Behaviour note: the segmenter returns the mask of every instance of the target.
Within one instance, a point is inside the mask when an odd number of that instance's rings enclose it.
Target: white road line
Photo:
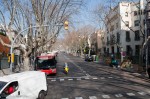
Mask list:
[[[146,93],[144,92],[138,92],[138,94],[142,95],[146,95]]]
[[[82,76],[80,77],[63,77],[51,78],[46,78],[49,79],[73,79],[80,78],[84,78],[88,76]]]
[[[60,81],[64,81],[64,79],[60,79]]]
[[[97,97],[95,96],[89,96],[89,99],[97,99]]]
[[[146,92],[150,94],[150,90],[149,90]]]
[[[68,98],[60,98],[63,99],[70,99]]]
[[[128,96],[135,96],[135,94],[133,93],[127,93]]]
[[[81,80],[81,78],[77,78],[77,80]]]
[[[72,81],[74,79],[69,79],[67,80]]]
[[[101,79],[105,79],[105,77],[101,77]]]
[[[114,78],[112,77],[107,77],[110,78]]]
[[[75,99],[84,99],[81,97],[75,97]]]
[[[54,82],[57,80],[52,79],[54,80],[50,80]]]
[[[97,79],[99,78],[92,78],[96,80]]]
[[[91,78],[85,77],[85,79],[89,79]]]
[[[110,96],[108,95],[102,95],[103,98],[110,98]]]
[[[115,96],[119,98],[119,97],[123,97],[123,95],[121,94],[115,94]]]

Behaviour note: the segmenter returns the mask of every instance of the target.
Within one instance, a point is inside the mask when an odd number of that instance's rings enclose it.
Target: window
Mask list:
[[[107,48],[107,53],[109,53],[109,48]]]
[[[125,16],[128,17],[128,12],[125,12]]]
[[[145,25],[145,18],[143,21],[143,25]]]
[[[114,53],[114,46],[111,47],[112,53]]]
[[[109,45],[109,37],[107,37],[107,45]]]
[[[117,43],[120,43],[120,33],[117,33]]]
[[[135,45],[135,55],[139,56],[140,49],[140,45]]]
[[[136,16],[138,14],[137,11],[134,11],[134,16]]]
[[[6,98],[7,96],[13,93],[18,90],[18,82],[17,81],[10,83],[2,92],[2,96]]]
[[[125,24],[128,28],[129,26],[129,21],[125,21]]]
[[[118,27],[118,23],[116,23],[116,30]]]
[[[130,42],[131,38],[130,40],[130,31],[126,31],[126,41],[129,42]]]
[[[0,35],[6,36],[6,31],[2,29],[0,29]]]
[[[140,34],[138,29],[136,32],[135,30],[135,41],[139,41],[140,39]]]
[[[135,20],[134,22],[134,26],[139,26],[139,20]]]
[[[110,32],[114,30],[114,25],[112,25],[110,29]]]
[[[131,54],[132,56],[132,49],[129,44],[128,46],[127,44],[126,49],[126,54],[130,56]]]
[[[120,49],[117,45],[117,53],[120,53]]]

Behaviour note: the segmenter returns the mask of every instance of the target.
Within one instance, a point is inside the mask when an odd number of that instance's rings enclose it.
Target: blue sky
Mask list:
[[[80,13],[73,17],[73,21],[75,24],[76,29],[78,27],[80,27],[85,25],[89,25],[89,24],[94,26],[95,25],[93,21],[94,19],[93,20],[92,10],[99,4],[103,2],[102,0],[85,0],[86,2],[85,6],[81,8],[83,9],[80,9]]]
[[[80,13],[73,17],[73,24],[75,27],[75,29],[79,29],[77,28],[87,25],[92,25],[92,26],[97,28],[100,26],[98,26],[99,24],[94,20],[94,16],[92,11],[96,8],[96,6],[100,5],[98,4],[103,4],[107,7],[110,6],[111,3],[111,6],[117,5],[119,3],[117,2],[126,1],[134,1],[132,2],[136,1],[140,1],[138,0],[85,0],[86,3],[84,7],[83,6],[81,10],[80,8]]]

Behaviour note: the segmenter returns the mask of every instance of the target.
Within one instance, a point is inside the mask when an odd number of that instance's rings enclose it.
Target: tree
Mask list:
[[[9,34],[10,29],[11,30],[17,30],[17,33],[19,33],[25,28],[29,28],[26,32],[25,30],[26,38],[24,41],[21,41],[20,39],[19,43],[15,43],[14,48],[18,48],[18,50],[21,50],[24,57],[24,62],[25,70],[29,70],[29,57],[35,52],[41,52],[45,50],[44,48],[48,43],[50,46],[51,47],[53,43],[55,43],[59,33],[62,28],[64,20],[69,20],[70,16],[77,12],[80,7],[81,5],[82,7],[83,1],[81,0],[28,0],[24,1],[20,0],[4,0],[0,2],[6,4],[2,6],[0,6],[4,9],[0,10],[1,16],[0,18],[2,22],[3,21],[5,29],[6,30],[7,30]],[[9,12],[10,20],[9,24],[6,23],[6,21],[4,11],[5,9]],[[10,45],[6,44],[1,40],[0,40],[5,46],[10,47]],[[36,28],[31,28],[36,25],[37,26],[39,26]],[[13,41],[12,36],[10,38],[12,42]],[[44,25],[47,25],[47,27],[42,26]],[[19,24],[22,23],[21,25]],[[21,19],[21,23],[20,21]]]

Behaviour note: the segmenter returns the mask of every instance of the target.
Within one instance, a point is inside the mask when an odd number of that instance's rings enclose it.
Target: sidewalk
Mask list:
[[[6,75],[12,74],[10,69],[9,68],[7,69],[0,70],[0,77]]]
[[[122,71],[130,73],[130,74],[135,76],[138,77],[143,78],[147,78],[148,80],[148,75],[147,77],[146,72],[142,71],[139,71],[138,68],[137,64],[132,64],[132,68],[122,68],[119,70],[123,70]],[[97,61],[97,63],[102,65],[105,66],[110,66],[104,62],[103,61],[101,58],[98,63]]]

